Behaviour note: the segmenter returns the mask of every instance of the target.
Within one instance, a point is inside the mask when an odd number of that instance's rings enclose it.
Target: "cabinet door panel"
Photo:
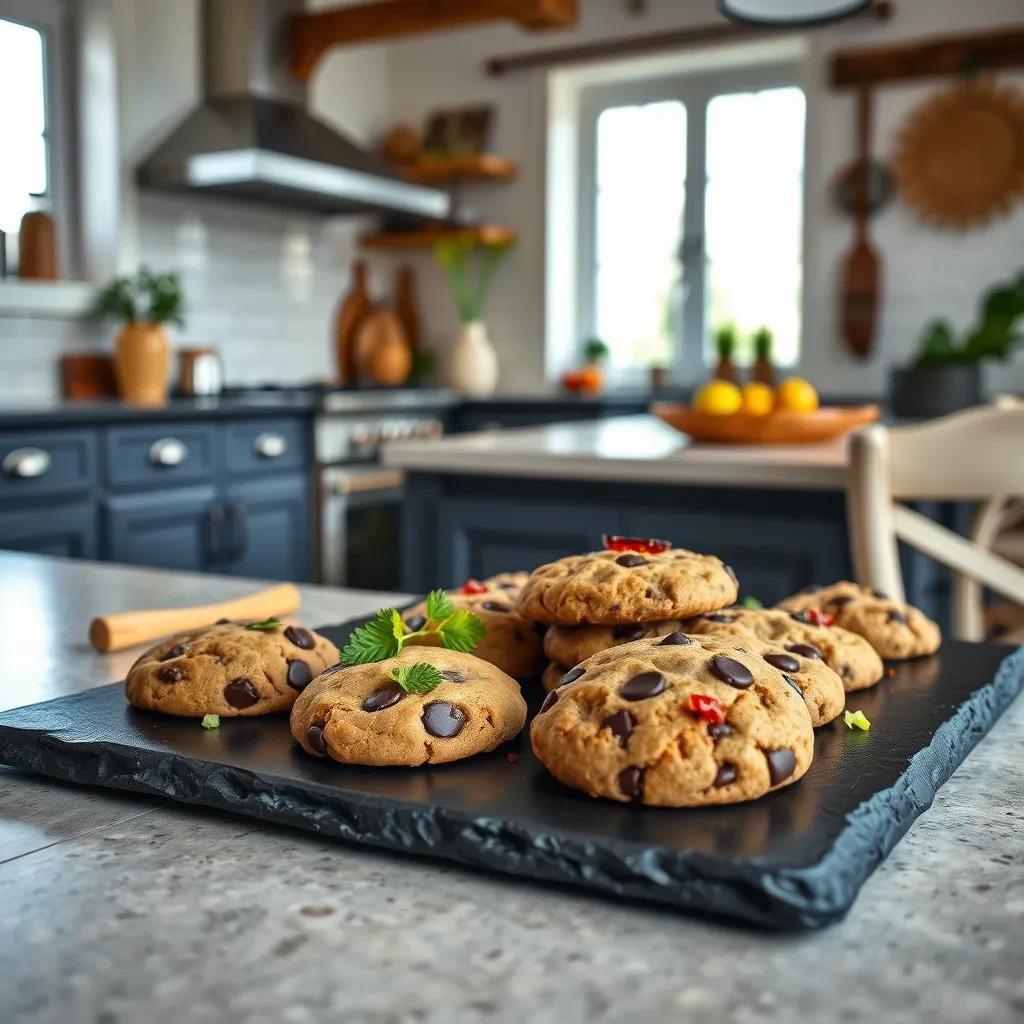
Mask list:
[[[220,461],[219,446],[224,441],[219,428],[210,424],[182,421],[148,424],[144,426],[112,427],[105,431],[105,449],[107,476],[112,487],[124,489],[129,488],[176,486],[205,482],[214,479]]]
[[[305,421],[295,418],[276,418],[264,420],[244,420],[228,423],[225,428],[225,458],[228,472],[233,475],[262,474],[269,471],[293,470],[300,469],[308,463],[308,450]]]
[[[310,539],[311,529],[307,480],[303,474],[288,474],[229,486],[226,493],[228,548],[232,549],[226,571],[233,575],[291,581],[307,581],[310,577]]]
[[[91,501],[45,508],[9,508],[0,513],[0,548],[65,557],[96,558],[98,554],[96,507]]]
[[[215,553],[220,539],[212,535],[210,510],[217,505],[215,490],[210,486],[188,488],[112,497],[105,502],[105,523],[108,556],[111,561],[128,564],[196,571],[219,569]]]

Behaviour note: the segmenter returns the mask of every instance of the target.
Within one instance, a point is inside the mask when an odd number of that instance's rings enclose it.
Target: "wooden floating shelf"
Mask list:
[[[364,248],[386,251],[403,251],[429,248],[439,241],[450,239],[462,238],[483,246],[513,245],[517,237],[516,232],[504,227],[493,225],[480,225],[473,227],[434,226],[409,231],[377,232],[365,235],[360,238],[360,245]]]
[[[408,179],[424,185],[442,185],[460,182],[493,182],[514,180],[518,173],[518,167],[514,162],[494,154],[469,154],[465,155],[433,158],[427,157],[416,162],[397,165],[399,172]]]

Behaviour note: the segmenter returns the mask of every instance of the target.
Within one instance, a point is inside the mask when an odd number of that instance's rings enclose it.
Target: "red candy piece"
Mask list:
[[[726,710],[723,704],[717,699],[707,695],[691,694],[689,700],[691,709],[695,712],[701,720],[711,724],[720,724],[725,720]]]
[[[833,615],[815,608],[809,608],[807,612],[808,619],[812,624],[825,627],[829,627],[833,625],[835,620]]]
[[[486,593],[488,588],[479,582],[471,579],[465,582],[461,588],[461,593],[469,595],[476,595]]]
[[[616,551],[632,551],[649,554],[656,554],[668,550],[673,545],[670,541],[652,538],[637,538],[614,535],[603,535],[602,541],[605,549]]]

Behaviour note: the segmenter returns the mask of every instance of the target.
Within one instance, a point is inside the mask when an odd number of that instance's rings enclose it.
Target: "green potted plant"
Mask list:
[[[482,319],[483,308],[497,269],[512,246],[512,242],[480,243],[468,233],[440,240],[434,247],[435,258],[447,278],[462,326],[452,353],[451,366],[451,383],[456,390],[463,394],[476,397],[485,397],[495,393],[498,377],[497,355],[489,339],[486,326]]]
[[[977,323],[959,339],[947,320],[933,320],[923,330],[915,357],[909,366],[894,368],[891,373],[890,398],[893,411],[900,417],[935,417],[977,404],[982,400],[981,363],[987,359],[1006,360],[1024,339],[1024,272],[1015,279],[998,285],[984,294],[980,302]]]
[[[773,333],[765,326],[761,326],[752,336],[752,341],[755,359],[751,372],[751,380],[774,387],[775,382],[775,371],[773,363]]]
[[[714,378],[736,383],[737,371],[733,360],[737,349],[738,335],[736,327],[731,322],[720,326],[715,332],[714,341],[717,358],[717,363],[713,374]]]
[[[166,402],[170,369],[170,344],[164,325],[168,323],[183,325],[183,298],[178,277],[175,273],[154,274],[144,267],[134,275],[115,278],[98,294],[96,307],[98,314],[121,321],[122,326],[115,340],[114,367],[120,395],[125,402],[142,405],[160,405]]]

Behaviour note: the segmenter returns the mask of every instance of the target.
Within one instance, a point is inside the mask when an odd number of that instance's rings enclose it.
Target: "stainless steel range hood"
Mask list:
[[[139,165],[136,178],[142,187],[164,190],[214,193],[329,214],[382,212],[443,219],[449,212],[449,199],[445,192],[403,181],[383,162],[305,111],[305,87],[289,74],[284,51],[289,16],[304,9],[303,0],[201,0],[203,20],[202,61],[204,98]]]

